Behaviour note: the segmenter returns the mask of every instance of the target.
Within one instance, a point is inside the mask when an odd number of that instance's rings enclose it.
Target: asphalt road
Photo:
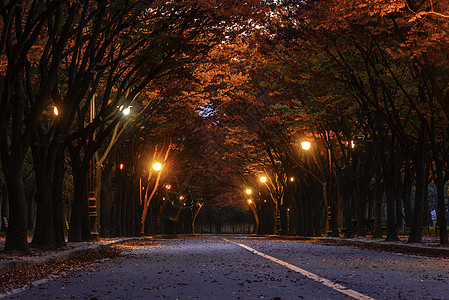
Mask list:
[[[104,261],[75,278],[44,279],[36,283],[34,287],[14,293],[2,299],[203,299],[449,299],[449,260],[443,259],[376,251],[340,246],[329,246],[311,242],[286,241],[232,237],[204,236],[200,237],[166,240],[159,240],[141,247],[127,247],[124,256],[115,259]]]

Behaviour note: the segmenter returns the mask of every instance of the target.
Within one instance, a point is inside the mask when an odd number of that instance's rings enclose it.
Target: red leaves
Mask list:
[[[2,292],[9,288],[17,288],[26,285],[32,285],[32,282],[39,279],[49,277],[75,277],[83,270],[88,268],[101,260],[108,258],[114,258],[120,256],[121,250],[115,247],[106,247],[102,249],[82,256],[69,259],[63,262],[46,263],[35,266],[22,269],[12,273],[7,273],[0,276],[0,292]]]

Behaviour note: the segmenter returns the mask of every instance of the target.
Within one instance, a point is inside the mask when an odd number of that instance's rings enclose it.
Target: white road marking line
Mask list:
[[[46,278],[38,280],[31,282],[31,284],[20,288],[10,290],[0,294],[0,299],[3,298],[20,293],[33,287],[36,286],[43,284],[49,281],[55,279],[52,277],[48,278]]]
[[[283,261],[263,253],[256,250],[243,244],[237,243],[230,240],[224,239],[229,242],[233,243],[244,248],[253,253],[277,263],[300,274],[318,282],[337,291],[359,300],[376,300],[369,296],[360,293],[350,289],[346,287],[307,271],[296,266]]]

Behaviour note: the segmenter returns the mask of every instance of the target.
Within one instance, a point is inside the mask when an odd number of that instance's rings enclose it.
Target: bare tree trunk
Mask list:
[[[385,181],[385,186],[387,202],[387,232],[386,241],[399,241],[399,238],[397,234],[395,207],[396,200],[395,185],[395,179],[393,174],[387,173],[390,176],[385,176],[385,178],[390,178]]]
[[[412,224],[410,234],[408,240],[409,243],[421,243],[422,239],[423,210],[425,193],[425,162],[423,158],[415,162],[416,174],[416,189],[414,206]]]
[[[437,226],[439,227],[440,241],[440,245],[445,245],[449,244],[448,237],[446,213],[445,198],[444,182],[442,179],[443,176],[442,171],[442,167],[437,164],[436,168],[438,173],[436,182],[437,194]]]
[[[375,183],[374,190],[374,226],[373,237],[376,238],[382,238],[383,235],[382,230],[382,221],[381,217],[382,213],[382,205],[383,199],[382,182],[381,184],[382,177],[381,172],[379,166],[376,171]]]
[[[7,185],[3,186],[2,196],[1,211],[1,218],[2,216],[1,223],[1,228],[0,230],[6,232],[7,230],[7,221],[9,218],[9,203],[8,196]]]
[[[112,163],[108,163],[105,168],[101,177],[100,204],[101,209],[100,210],[100,235],[103,237],[110,237],[112,232],[111,227],[111,215],[110,200],[109,187],[111,186],[112,174]]]
[[[28,230],[33,230],[35,226],[35,206],[36,188],[34,184],[32,190],[28,196],[28,200],[27,203],[28,207],[28,211],[27,216],[28,214],[28,220],[27,224]]]
[[[17,250],[27,254],[31,254],[27,239],[27,214],[26,203],[23,180],[23,176],[22,172],[23,168],[23,161],[18,160],[11,163],[11,168],[7,171],[6,177],[8,186],[9,212],[9,216],[7,232],[4,250],[5,252]]]
[[[35,172],[35,177],[37,190],[36,199],[37,208],[36,215],[36,224],[33,237],[33,240],[30,245],[32,247],[47,249],[51,249],[56,247],[54,236],[55,238],[53,219],[52,181],[54,161],[48,162],[54,158],[50,157],[49,148],[44,145],[38,145],[37,143],[31,146]]]
[[[148,197],[148,190],[149,186],[147,187],[144,201],[143,205],[143,209],[141,219],[141,228],[140,232],[142,236],[145,232],[145,223],[147,215],[147,212],[151,201],[154,196],[155,195],[158,188],[162,170],[157,173],[156,181],[154,185],[153,189],[150,195]],[[165,153],[163,162],[165,163],[167,161],[169,153],[171,149],[171,142],[170,142],[167,148]],[[156,153],[157,149],[156,148],[154,157],[156,157]]]
[[[406,227],[410,227],[412,222],[411,221],[412,217],[411,198],[410,198],[413,181],[411,174],[412,170],[411,172],[410,162],[406,159],[404,167],[404,180],[402,186],[402,199],[404,207],[405,221],[405,223]]]
[[[415,199],[414,206],[412,223],[410,233],[408,240],[409,243],[420,243],[422,239],[423,209],[424,209],[424,200],[426,193],[426,170],[424,152],[425,134],[426,136],[425,127],[425,120],[422,120],[419,134],[418,143],[417,157],[413,160],[416,172],[415,182],[416,186]]]
[[[199,204],[198,208],[195,213],[192,221],[192,233],[195,234],[196,234],[195,229],[195,222],[198,215],[202,207],[203,203],[202,203],[200,204]]]
[[[90,231],[89,208],[87,190],[87,168],[78,169],[72,168],[74,180],[74,197],[71,212],[69,232],[68,238],[70,242],[75,242],[88,241],[92,240],[92,236]]]
[[[65,247],[66,245],[64,230],[65,226],[63,207],[63,191],[65,167],[64,157],[65,159],[64,148],[62,144],[56,155],[56,161],[54,170],[53,175],[53,184],[52,188],[53,202],[53,212],[54,236],[55,244],[57,248]]]

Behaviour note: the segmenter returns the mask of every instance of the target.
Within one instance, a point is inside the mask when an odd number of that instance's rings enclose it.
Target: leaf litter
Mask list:
[[[80,277],[82,271],[92,270],[93,265],[107,259],[112,259],[122,255],[122,250],[117,247],[111,246],[107,246],[97,251],[69,259],[62,262],[56,262],[46,263],[21,269],[14,272],[10,272],[0,275],[0,293],[6,292],[7,290],[20,288],[26,286],[32,286],[34,281],[44,278],[57,278]]]

